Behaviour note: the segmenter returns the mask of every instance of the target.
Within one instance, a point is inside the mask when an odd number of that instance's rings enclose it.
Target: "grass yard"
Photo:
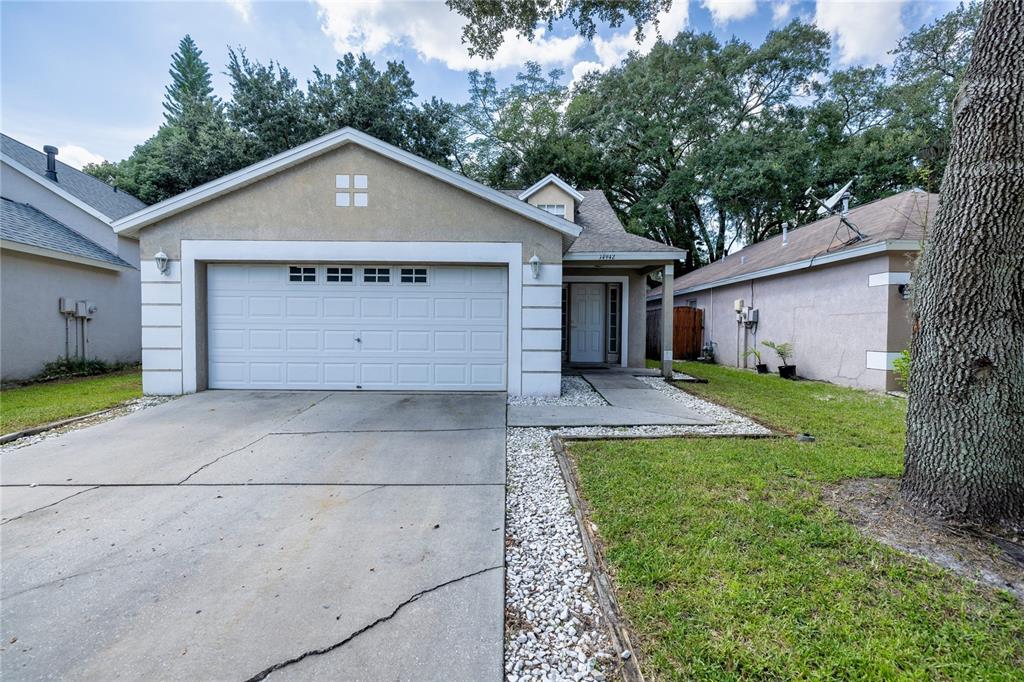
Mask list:
[[[111,407],[127,400],[141,396],[141,373],[138,368],[104,375],[53,381],[0,390],[0,433],[4,434],[55,421],[81,415]]]
[[[684,389],[744,413],[780,430],[812,433],[818,440],[807,445],[791,439],[681,439],[571,443],[570,451],[619,592],[620,603],[636,636],[646,674],[657,679],[893,679],[1020,680],[1024,674],[1024,610],[1011,595],[984,588],[864,537],[821,501],[821,486],[847,478],[900,475],[906,403],[898,399],[815,382],[793,382],[717,366],[677,362],[677,369],[709,380],[709,384],[684,384]]]

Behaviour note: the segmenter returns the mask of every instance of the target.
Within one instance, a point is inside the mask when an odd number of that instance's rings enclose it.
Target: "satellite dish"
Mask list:
[[[853,179],[825,201],[819,201],[820,205],[817,211],[817,215],[823,215],[831,212],[838,203],[848,191],[853,183]]]

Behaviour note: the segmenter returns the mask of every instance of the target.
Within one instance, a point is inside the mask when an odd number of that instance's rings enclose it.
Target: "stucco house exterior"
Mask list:
[[[757,348],[771,368],[779,363],[773,352],[761,344],[764,340],[793,343],[798,376],[879,391],[900,388],[892,370],[892,362],[911,341],[911,323],[908,297],[911,274],[938,206],[938,195],[914,189],[850,209],[847,218],[864,237],[860,238],[840,222],[840,216],[830,216],[750,246],[674,280],[674,305],[703,309],[705,343],[713,344],[716,363],[753,368],[754,358],[744,356],[745,350]],[[659,286],[649,291],[649,309],[660,309],[664,295]]]
[[[142,283],[141,310],[143,381],[146,394],[181,394],[207,389],[280,389],[490,391],[541,395],[558,394],[563,363],[644,366],[646,274],[659,269],[670,277],[682,251],[625,232],[601,191],[579,191],[552,175],[524,190],[495,190],[348,127],[115,221],[117,234],[140,239]]]
[[[0,158],[0,187],[2,210],[0,217],[0,375],[4,381],[27,379],[38,373],[45,363],[63,356],[96,358],[109,362],[138,362],[140,358],[140,286],[137,239],[115,233],[111,222],[145,207],[145,203],[55,159],[59,151],[50,146],[42,153],[3,134]]]

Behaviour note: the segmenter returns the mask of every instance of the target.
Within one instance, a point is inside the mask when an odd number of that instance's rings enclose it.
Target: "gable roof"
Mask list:
[[[34,248],[26,249],[44,256],[46,252],[55,252],[73,257],[74,260],[84,260],[112,266],[118,269],[136,269],[131,265],[115,254],[32,206],[5,198],[0,198],[0,240]]]
[[[841,224],[839,216],[830,216],[788,231],[787,242],[784,246],[782,234],[749,246],[720,260],[674,279],[674,293],[685,293],[771,275],[882,251],[889,247],[910,250],[919,249],[928,228],[934,221],[940,195],[919,190],[910,190],[849,209],[847,217],[867,239],[844,245],[847,240],[847,229]],[[649,297],[660,296],[661,286],[649,291]]]
[[[4,156],[45,181],[53,189],[60,189],[104,216],[108,222],[124,217],[145,207],[145,203],[128,193],[120,191],[90,175],[57,160],[57,182],[50,180],[46,177],[46,158],[45,154],[4,134],[0,134],[0,150]]]
[[[552,173],[546,176],[530,187],[520,193],[517,198],[524,201],[541,189],[549,184],[554,184],[573,198],[577,205],[584,200],[584,196],[574,188],[554,174]]]
[[[580,234],[568,249],[567,254],[585,254],[612,252],[663,254],[667,253],[685,256],[685,250],[670,246],[641,236],[626,232],[613,208],[602,190],[580,190],[581,200],[576,210],[576,224],[582,228]],[[523,192],[519,189],[501,190],[510,196],[519,197]]]
[[[117,233],[133,232],[146,226],[298,164],[308,159],[350,143],[359,145],[388,158],[571,237],[577,237],[581,229],[572,223],[524,202],[518,201],[498,191],[350,127],[346,127],[170,198],[115,221],[114,228]]]

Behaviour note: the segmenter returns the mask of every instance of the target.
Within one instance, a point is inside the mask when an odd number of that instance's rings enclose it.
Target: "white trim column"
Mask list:
[[[667,379],[671,379],[673,374],[673,331],[674,309],[674,263],[669,262],[663,266],[662,290],[662,319],[661,323],[662,341],[661,346],[662,350],[661,367],[662,375]]]

